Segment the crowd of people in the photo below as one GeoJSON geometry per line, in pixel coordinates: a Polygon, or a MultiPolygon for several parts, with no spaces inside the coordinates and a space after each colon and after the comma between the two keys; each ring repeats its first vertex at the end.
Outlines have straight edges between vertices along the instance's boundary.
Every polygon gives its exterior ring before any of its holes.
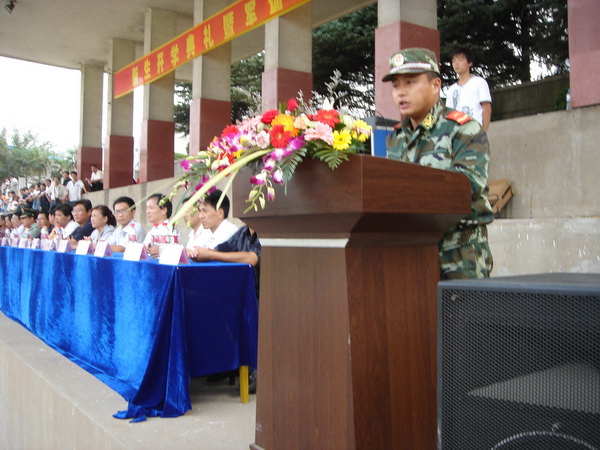
{"type": "Polygon", "coordinates": [[[0,213],[9,212],[13,213],[20,209],[24,208],[47,212],[52,208],[63,203],[73,203],[81,199],[83,194],[103,189],[103,173],[99,171],[96,165],[91,166],[92,174],[91,179],[86,179],[86,183],[79,179],[78,171],[64,171],[61,177],[56,176],[43,182],[31,184],[27,187],[19,189],[19,182],[15,175],[6,179],[0,193],[0,213]]]}
{"type": "MultiPolygon", "coordinates": [[[[130,242],[143,243],[150,257],[158,258],[164,244],[179,244],[179,230],[169,222],[172,212],[172,203],[159,193],[149,196],[145,201],[147,221],[153,225],[147,232],[135,219],[136,203],[132,198],[125,196],[116,199],[110,209],[107,205],[93,205],[89,199],[82,198],[79,191],[76,173],[72,171],[68,189],[56,176],[50,185],[50,180],[31,187],[29,193],[22,192],[21,197],[9,196],[16,199],[1,214],[0,235],[11,242],[15,239],[46,239],[55,241],[68,240],[71,248],[75,249],[80,241],[89,239],[94,247],[100,242],[107,242],[112,252],[124,252],[130,242]],[[39,201],[44,196],[46,201],[39,201]]],[[[189,210],[184,217],[185,224],[190,228],[185,246],[188,257],[195,261],[206,261],[241,262],[257,266],[260,258],[260,243],[254,232],[245,227],[239,227],[229,220],[230,201],[221,191],[215,190],[189,210]]]]}

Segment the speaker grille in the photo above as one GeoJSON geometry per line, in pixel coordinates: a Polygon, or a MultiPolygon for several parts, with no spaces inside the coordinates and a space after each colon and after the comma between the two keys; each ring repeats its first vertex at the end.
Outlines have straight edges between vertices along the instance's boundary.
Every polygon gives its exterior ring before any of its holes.
{"type": "Polygon", "coordinates": [[[514,277],[474,282],[440,282],[440,374],[439,381],[440,449],[539,449],[600,448],[600,276],[591,276],[592,280],[578,293],[578,283],[564,283],[570,279],[567,274],[539,277],[514,277]],[[597,291],[587,289],[597,281],[597,291]],[[561,283],[552,283],[558,276],[561,283]]]}

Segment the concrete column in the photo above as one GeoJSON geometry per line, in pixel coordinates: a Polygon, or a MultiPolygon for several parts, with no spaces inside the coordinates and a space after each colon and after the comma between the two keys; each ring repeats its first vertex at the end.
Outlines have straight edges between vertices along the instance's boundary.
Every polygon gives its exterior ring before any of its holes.
{"type": "Polygon", "coordinates": [[[90,168],[91,164],[95,164],[102,168],[102,127],[103,81],[104,68],[101,64],[83,63],[81,69],[81,98],[80,121],[80,140],[77,155],[77,169],[80,179],[84,179],[91,176],[91,172],[90,168]]]}
{"type": "Polygon", "coordinates": [[[439,35],[437,28],[437,0],[378,0],[378,28],[375,35],[375,98],[377,114],[388,118],[399,119],[400,115],[398,109],[393,103],[389,83],[384,83],[380,80],[389,72],[389,57],[398,50],[410,47],[423,47],[428,48],[435,52],[439,59],[440,48],[439,35]]]}
{"type": "Polygon", "coordinates": [[[598,25],[600,18],[600,2],[596,0],[568,0],[569,55],[570,65],[570,75],[571,103],[573,107],[580,107],[600,104],[600,91],[598,87],[598,73],[600,69],[600,29],[598,25]]]}
{"type": "MultiPolygon", "coordinates": [[[[104,148],[104,189],[130,185],[133,180],[133,154],[134,150],[133,127],[133,92],[116,99],[113,96],[113,77],[109,75],[108,80],[107,118],[107,137],[104,148]]],[[[134,41],[119,39],[111,39],[109,43],[108,70],[109,74],[113,74],[135,60],[135,48],[136,44],[134,41]]]]}
{"type": "MultiPolygon", "coordinates": [[[[231,112],[232,108],[230,96],[231,88],[231,43],[226,43],[193,60],[192,91],[192,101],[190,107],[190,154],[196,154],[202,149],[207,147],[215,135],[219,135],[223,128],[231,122],[231,112]]],[[[194,0],[194,25],[198,24],[223,9],[223,3],[219,0],[194,0]]]]}
{"type": "Polygon", "coordinates": [[[296,98],[301,89],[305,100],[312,98],[313,77],[312,72],[312,1],[294,10],[265,24],[265,69],[262,79],[262,86],[263,110],[273,109],[277,108],[278,104],[292,98],[296,98]]]}
{"type": "MultiPolygon", "coordinates": [[[[173,118],[174,108],[174,91],[175,73],[174,71],[151,83],[144,85],[143,118],[140,141],[140,181],[145,182],[172,177],[174,173],[173,167],[174,157],[174,122],[173,118]]],[[[145,16],[144,54],[146,54],[175,37],[177,33],[177,16],[175,12],[156,9],[147,9],[145,16]]]]}

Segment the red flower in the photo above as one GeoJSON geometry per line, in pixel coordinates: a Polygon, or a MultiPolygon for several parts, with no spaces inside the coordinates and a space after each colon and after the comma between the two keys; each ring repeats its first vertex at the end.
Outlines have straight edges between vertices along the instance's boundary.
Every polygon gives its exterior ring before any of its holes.
{"type": "Polygon", "coordinates": [[[277,114],[278,116],[278,111],[276,110],[269,110],[264,113],[263,113],[261,118],[261,122],[268,125],[271,124],[272,121],[277,114]]]}
{"type": "Polygon", "coordinates": [[[291,98],[287,103],[286,109],[291,112],[296,111],[294,110],[298,109],[298,104],[296,100],[297,99],[291,98]]]}
{"type": "Polygon", "coordinates": [[[271,139],[271,144],[276,148],[285,148],[288,142],[292,137],[292,133],[285,130],[284,125],[274,125],[269,132],[271,139]]]}
{"type": "Polygon", "coordinates": [[[229,126],[225,127],[221,134],[222,139],[223,138],[230,134],[237,134],[239,131],[237,126],[235,125],[227,125],[229,126]]]}
{"type": "Polygon", "coordinates": [[[316,114],[314,120],[321,122],[328,125],[333,128],[334,128],[336,124],[340,122],[339,115],[338,111],[334,110],[319,110],[316,114]]]}

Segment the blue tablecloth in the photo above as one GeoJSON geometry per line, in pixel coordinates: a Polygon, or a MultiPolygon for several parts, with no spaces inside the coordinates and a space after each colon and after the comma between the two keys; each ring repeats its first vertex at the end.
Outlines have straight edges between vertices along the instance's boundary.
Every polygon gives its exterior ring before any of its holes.
{"type": "Polygon", "coordinates": [[[198,376],[235,369],[241,365],[256,367],[258,315],[252,268],[245,264],[203,263],[175,266],[161,265],[154,261],[130,262],[117,257],[102,258],[37,250],[0,247],[0,308],[5,315],[20,323],[52,347],[97,377],[129,401],[128,410],[117,413],[115,417],[142,420],[147,416],[175,417],[191,408],[189,393],[190,376],[198,376]]]}

